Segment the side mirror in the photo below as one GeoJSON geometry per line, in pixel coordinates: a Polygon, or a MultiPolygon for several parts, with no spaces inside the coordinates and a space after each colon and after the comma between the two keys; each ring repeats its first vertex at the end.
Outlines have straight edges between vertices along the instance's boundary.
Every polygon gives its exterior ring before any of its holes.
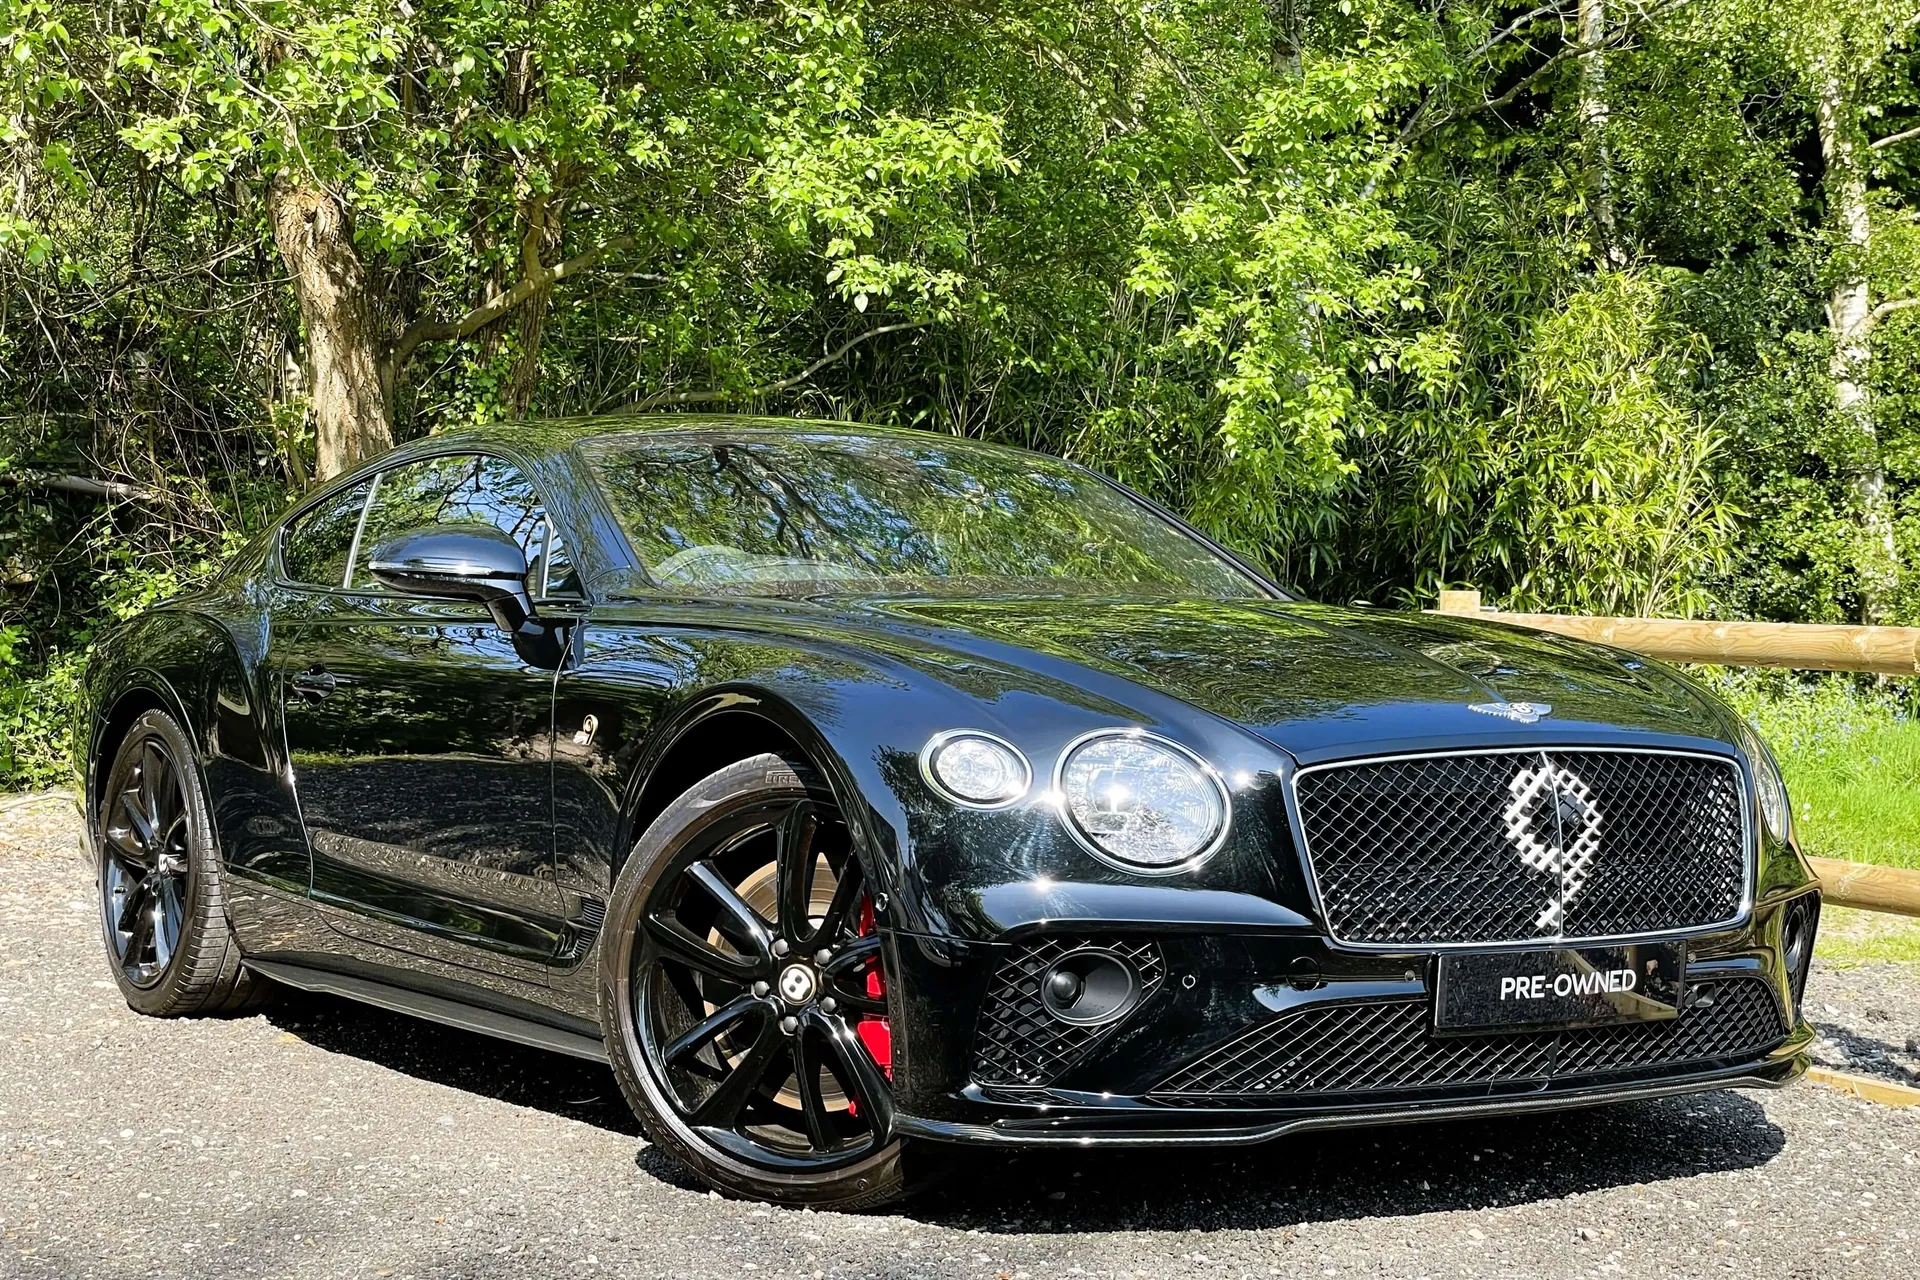
{"type": "Polygon", "coordinates": [[[407,594],[478,601],[486,606],[501,629],[517,634],[533,617],[533,607],[525,584],[529,566],[521,546],[489,524],[444,525],[400,535],[375,547],[368,566],[374,577],[393,590],[407,594]]]}

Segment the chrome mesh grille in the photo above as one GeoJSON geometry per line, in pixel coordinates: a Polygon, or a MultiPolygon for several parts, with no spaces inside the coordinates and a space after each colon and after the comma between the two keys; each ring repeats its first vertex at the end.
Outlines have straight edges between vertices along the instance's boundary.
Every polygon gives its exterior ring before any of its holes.
{"type": "Polygon", "coordinates": [[[1263,1024],[1222,1045],[1175,1073],[1152,1092],[1165,1098],[1235,1098],[1401,1092],[1551,1080],[1558,1082],[1689,1064],[1758,1058],[1783,1042],[1788,1032],[1774,990],[1764,979],[1753,977],[1698,982],[1694,1000],[1678,1019],[1568,1031],[1499,1035],[1435,1036],[1430,1033],[1428,1005],[1423,1001],[1353,1002],[1312,1005],[1263,1024]]]}
{"type": "Polygon", "coordinates": [[[1071,952],[1091,948],[1107,951],[1131,963],[1140,977],[1142,1003],[1155,992],[1164,978],[1164,965],[1158,948],[1150,941],[1107,937],[1059,937],[1030,942],[1014,952],[995,973],[976,1028],[973,1079],[983,1084],[1035,1087],[1049,1084],[1080,1060],[1126,1019],[1097,1027],[1065,1023],[1048,1012],[1041,998],[1041,982],[1054,963],[1071,952]]]}
{"type": "MultiPolygon", "coordinates": [[[[1346,944],[1419,946],[1640,935],[1713,926],[1737,919],[1746,895],[1747,853],[1738,767],[1727,759],[1670,753],[1559,750],[1425,756],[1353,763],[1305,771],[1295,780],[1298,815],[1328,931],[1346,944]],[[1589,876],[1564,908],[1564,922],[1542,922],[1543,909],[1560,895],[1559,877],[1523,862],[1506,816],[1517,776],[1542,768],[1568,771],[1585,785],[1599,823],[1589,876]]],[[[1550,805],[1534,825],[1549,844],[1562,838],[1550,805]]]]}

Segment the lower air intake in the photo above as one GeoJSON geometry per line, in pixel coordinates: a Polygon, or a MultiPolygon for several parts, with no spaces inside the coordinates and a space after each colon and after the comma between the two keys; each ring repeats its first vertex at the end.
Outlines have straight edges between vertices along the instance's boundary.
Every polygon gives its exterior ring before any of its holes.
{"type": "Polygon", "coordinates": [[[1218,1047],[1171,1076],[1152,1093],[1168,1100],[1390,1093],[1551,1080],[1558,1082],[1654,1069],[1758,1058],[1784,1042],[1788,1031],[1773,986],[1757,976],[1695,982],[1689,1007],[1676,1019],[1569,1031],[1440,1037],[1432,1035],[1425,1001],[1326,1003],[1305,1007],[1263,1024],[1218,1047]]]}

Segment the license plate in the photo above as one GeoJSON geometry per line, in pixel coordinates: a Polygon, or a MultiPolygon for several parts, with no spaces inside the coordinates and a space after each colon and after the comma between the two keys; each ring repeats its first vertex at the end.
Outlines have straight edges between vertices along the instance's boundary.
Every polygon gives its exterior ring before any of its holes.
{"type": "Polygon", "coordinates": [[[1438,961],[1434,1022],[1435,1030],[1459,1032],[1506,1028],[1584,1027],[1678,1017],[1683,986],[1686,950],[1682,943],[1654,943],[1610,947],[1445,954],[1438,961]]]}

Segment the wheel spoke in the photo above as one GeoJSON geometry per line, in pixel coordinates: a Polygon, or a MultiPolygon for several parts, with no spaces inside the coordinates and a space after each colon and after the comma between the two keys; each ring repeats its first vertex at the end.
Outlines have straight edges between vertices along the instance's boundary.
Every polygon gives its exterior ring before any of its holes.
{"type": "Polygon", "coordinates": [[[646,934],[662,957],[701,973],[739,983],[749,982],[771,970],[771,958],[720,951],[676,921],[664,916],[648,916],[645,921],[646,934]]]}
{"type": "Polygon", "coordinates": [[[771,958],[773,935],[768,923],[743,899],[734,887],[711,862],[697,862],[687,869],[686,875],[706,893],[720,909],[720,916],[716,923],[722,933],[738,945],[748,948],[757,956],[771,958]]]}
{"type": "Polygon", "coordinates": [[[885,998],[870,996],[863,990],[853,990],[843,987],[835,987],[836,996],[842,1006],[857,1013],[878,1017],[887,1017],[890,1012],[885,998]]]}
{"type": "Polygon", "coordinates": [[[850,986],[854,978],[864,976],[865,965],[878,958],[880,951],[880,938],[876,935],[869,935],[855,940],[837,953],[823,971],[828,978],[843,987],[850,986]]]}
{"type": "Polygon", "coordinates": [[[763,1082],[774,1059],[783,1046],[785,1038],[778,1029],[771,1010],[767,1011],[757,1036],[742,1058],[710,1096],[696,1107],[688,1119],[697,1126],[731,1127],[763,1082]]]}
{"type": "Polygon", "coordinates": [[[122,880],[125,886],[119,915],[115,923],[116,931],[124,933],[134,930],[138,919],[151,905],[151,885],[146,878],[134,879],[129,877],[122,880]]]}
{"type": "Polygon", "coordinates": [[[877,1139],[883,1141],[891,1131],[893,1112],[890,1086],[849,1025],[837,1017],[815,1014],[815,1021],[822,1031],[831,1054],[830,1068],[848,1096],[856,1100],[862,1115],[868,1120],[877,1139]]]}
{"type": "Polygon", "coordinates": [[[776,857],[778,880],[778,926],[785,936],[803,944],[813,937],[810,919],[812,883],[815,871],[814,841],[820,823],[812,802],[801,800],[789,809],[777,832],[776,857]]]}
{"type": "Polygon", "coordinates": [[[716,988],[725,989],[711,993],[705,991],[692,970],[684,964],[670,964],[661,967],[674,993],[688,1012],[697,1017],[702,1015],[708,1006],[710,993],[721,1004],[741,990],[738,984],[710,975],[706,975],[716,988]]]}
{"type": "Polygon", "coordinates": [[[844,932],[850,916],[863,896],[864,877],[858,860],[850,851],[839,869],[835,890],[818,931],[820,937],[831,943],[844,932]]]}
{"type": "Polygon", "coordinates": [[[157,832],[160,827],[159,815],[160,795],[167,770],[157,745],[151,738],[142,744],[140,771],[140,792],[142,804],[150,832],[157,832]]]}
{"type": "MultiPolygon", "coordinates": [[[[153,941],[154,912],[150,906],[133,915],[129,923],[130,937],[122,957],[123,965],[132,968],[144,967],[144,955],[153,941]]],[[[142,895],[150,899],[151,895],[142,895]]]]}
{"type": "Polygon", "coordinates": [[[152,868],[157,835],[147,814],[143,810],[137,790],[130,789],[121,795],[121,805],[130,823],[125,844],[116,841],[116,847],[120,847],[135,864],[148,869],[152,868]]]}
{"type": "Polygon", "coordinates": [[[815,1043],[817,1037],[813,1028],[807,1027],[793,1038],[793,1057],[796,1081],[800,1098],[800,1109],[810,1143],[816,1151],[825,1152],[831,1149],[830,1119],[819,1082],[822,1060],[815,1043]]]}
{"type": "Polygon", "coordinates": [[[178,902],[170,877],[162,880],[150,911],[150,925],[155,951],[155,965],[162,970],[168,965],[179,938],[178,902]]]}
{"type": "Polygon", "coordinates": [[[107,824],[104,833],[107,841],[125,862],[137,864],[145,855],[139,844],[135,830],[131,824],[124,826],[107,824]]]}
{"type": "Polygon", "coordinates": [[[185,818],[185,808],[173,765],[169,758],[156,752],[161,767],[153,780],[154,792],[154,807],[152,811],[155,831],[164,841],[185,818]]]}
{"type": "Polygon", "coordinates": [[[741,996],[721,1007],[698,1024],[669,1043],[662,1051],[662,1059],[670,1065],[680,1065],[684,1059],[691,1057],[719,1036],[756,1012],[764,1015],[769,1012],[765,1004],[750,996],[741,996]]]}

